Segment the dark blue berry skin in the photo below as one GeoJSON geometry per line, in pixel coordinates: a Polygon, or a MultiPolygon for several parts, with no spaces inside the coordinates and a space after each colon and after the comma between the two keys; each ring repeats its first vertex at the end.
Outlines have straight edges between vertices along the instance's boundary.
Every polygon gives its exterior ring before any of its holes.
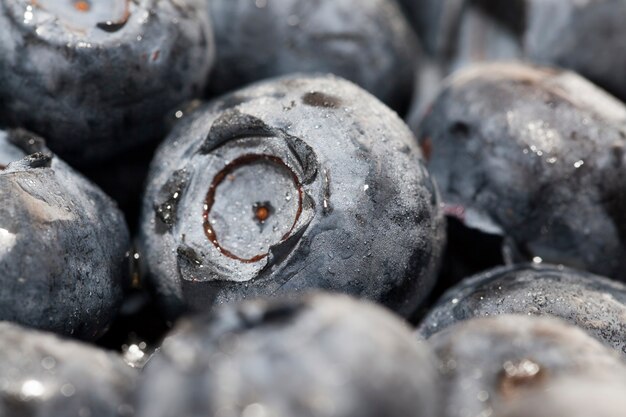
{"type": "Polygon", "coordinates": [[[115,315],[121,301],[126,267],[125,255],[130,246],[129,235],[123,216],[111,199],[49,151],[41,138],[21,130],[9,130],[0,134],[0,218],[0,319],[85,339],[95,339],[104,332],[115,315]]]}
{"type": "Polygon", "coordinates": [[[165,115],[176,106],[198,95],[203,91],[213,59],[214,47],[210,23],[202,7],[194,0],[170,1],[143,0],[137,1],[117,0],[113,2],[127,8],[119,17],[112,11],[97,9],[99,2],[46,0],[31,3],[27,0],[3,0],[0,4],[0,54],[3,58],[0,62],[0,124],[26,128],[46,137],[52,150],[74,165],[88,166],[91,162],[113,156],[165,137],[165,115]],[[92,9],[81,13],[73,10],[78,4],[92,9]],[[107,21],[115,17],[121,20],[107,21]]]}
{"type": "Polygon", "coordinates": [[[425,342],[416,341],[405,324],[389,312],[373,304],[357,301],[342,295],[308,294],[302,297],[251,301],[223,306],[211,316],[205,315],[182,321],[165,340],[162,347],[147,364],[139,385],[136,407],[138,417],[211,416],[229,412],[233,415],[270,415],[276,417],[308,416],[329,417],[403,417],[413,415],[436,417],[439,398],[435,361],[425,342]]]}
{"type": "MultiPolygon", "coordinates": [[[[442,417],[485,416],[507,416],[511,413],[520,411],[520,405],[534,406],[532,400],[539,396],[556,411],[553,415],[564,416],[568,414],[558,407],[564,384],[591,384],[614,395],[615,389],[623,387],[626,382],[626,367],[616,352],[604,346],[581,330],[553,317],[531,317],[524,315],[502,315],[464,321],[433,335],[428,340],[439,358],[443,382],[441,386],[444,402],[442,417]],[[560,390],[552,394],[553,389],[560,390]]],[[[536,417],[536,414],[527,413],[520,416],[536,417]]]]}
{"type": "Polygon", "coordinates": [[[597,275],[558,266],[522,264],[514,266],[497,268],[467,279],[457,286],[447,291],[423,320],[419,329],[421,335],[427,337],[461,321],[477,317],[510,314],[546,315],[558,317],[583,329],[600,341],[626,355],[626,287],[622,284],[597,275]]]}
{"type": "Polygon", "coordinates": [[[408,23],[393,0],[373,0],[356,4],[350,0],[271,0],[267,1],[235,0],[206,0],[209,6],[215,28],[217,53],[216,65],[211,77],[211,90],[213,94],[233,90],[251,82],[296,72],[313,73],[333,73],[356,83],[398,111],[406,110],[411,98],[415,70],[418,62],[419,49],[417,41],[408,23]]]}
{"type": "Polygon", "coordinates": [[[145,193],[141,231],[142,250],[152,282],[169,313],[175,315],[186,308],[210,309],[212,305],[262,295],[297,292],[312,288],[341,292],[381,302],[404,316],[412,313],[433,287],[444,237],[444,225],[437,190],[422,162],[420,151],[405,124],[378,100],[351,83],[333,76],[291,76],[261,83],[206,104],[182,120],[156,154],[145,193]],[[265,222],[255,217],[257,213],[267,218],[265,222]],[[215,227],[215,236],[206,227],[215,227]]]}
{"type": "Polygon", "coordinates": [[[503,237],[506,259],[521,263],[537,257],[549,263],[562,264],[620,279],[626,270],[626,179],[624,175],[626,136],[626,106],[580,77],[570,72],[512,63],[496,63],[467,68],[449,78],[430,111],[416,129],[422,147],[429,160],[428,166],[440,187],[447,213],[459,219],[466,227],[503,237]]]}
{"type": "Polygon", "coordinates": [[[58,416],[124,417],[132,416],[131,393],[134,388],[137,376],[135,371],[124,363],[119,356],[78,342],[64,340],[52,334],[23,328],[17,325],[0,321],[0,413],[3,417],[58,416]]]}

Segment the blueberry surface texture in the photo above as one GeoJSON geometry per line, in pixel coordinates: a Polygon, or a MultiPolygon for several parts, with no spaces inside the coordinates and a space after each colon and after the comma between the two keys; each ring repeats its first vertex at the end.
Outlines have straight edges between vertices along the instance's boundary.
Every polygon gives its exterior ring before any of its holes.
{"type": "Polygon", "coordinates": [[[624,171],[626,136],[626,106],[572,72],[513,63],[497,63],[476,66],[458,72],[447,81],[431,109],[416,130],[430,170],[439,185],[447,213],[463,222],[465,226],[491,235],[503,237],[505,260],[520,262],[533,260],[570,266],[618,279],[626,272],[626,177],[624,171]]]}
{"type": "Polygon", "coordinates": [[[293,76],[260,83],[202,106],[179,123],[157,153],[152,165],[144,201],[141,229],[142,253],[153,284],[170,315],[175,315],[187,308],[210,309],[213,305],[254,296],[298,292],[312,287],[347,293],[381,302],[404,316],[412,313],[433,287],[445,233],[437,190],[423,163],[414,137],[398,116],[361,88],[333,76],[293,76]]]}
{"type": "MultiPolygon", "coordinates": [[[[495,317],[473,319],[450,327],[428,339],[439,358],[443,381],[441,388],[445,402],[441,417],[484,416],[511,416],[538,417],[530,411],[540,404],[532,402],[541,396],[555,411],[554,416],[568,416],[567,407],[559,410],[559,403],[564,407],[563,387],[570,385],[592,384],[610,395],[623,386],[626,379],[626,367],[616,352],[604,346],[581,330],[553,317],[532,317],[521,315],[504,315],[495,317]],[[523,403],[528,407],[524,413],[523,403]]],[[[624,396],[611,399],[619,401],[624,396]]]]}
{"type": "Polygon", "coordinates": [[[85,339],[95,339],[105,331],[116,312],[121,301],[126,268],[125,255],[130,246],[129,235],[123,216],[111,199],[49,151],[41,138],[22,130],[0,131],[0,249],[0,319],[85,339]]]}
{"type": "Polygon", "coordinates": [[[201,416],[228,415],[236,416],[263,415],[278,417],[304,416],[333,417],[400,417],[413,416],[436,417],[439,395],[435,360],[426,343],[415,340],[404,323],[389,312],[373,304],[354,300],[344,295],[307,294],[302,297],[251,301],[236,305],[223,306],[211,317],[205,315],[182,321],[147,365],[140,381],[135,408],[139,417],[201,416]]]}
{"type": "Polygon", "coordinates": [[[7,322],[0,322],[0,414],[4,417],[47,417],[70,416],[113,417],[126,417],[132,415],[131,394],[136,382],[136,372],[126,365],[117,355],[73,341],[67,341],[49,333],[26,329],[7,322]]]}
{"type": "Polygon", "coordinates": [[[586,331],[600,341],[626,355],[626,287],[622,283],[589,273],[552,265],[532,265],[528,264],[497,268],[470,278],[446,292],[423,320],[420,327],[420,334],[427,337],[461,321],[477,317],[511,314],[546,315],[558,317],[586,331]]]}
{"type": "Polygon", "coordinates": [[[350,80],[361,86],[398,111],[406,110],[412,94],[414,73],[418,62],[419,46],[409,24],[394,1],[384,0],[373,0],[355,3],[351,0],[259,0],[207,0],[214,23],[217,52],[216,64],[211,79],[210,88],[213,93],[222,93],[262,79],[298,72],[317,73],[332,73],[350,80]]]}
{"type": "Polygon", "coordinates": [[[72,164],[88,165],[92,161],[117,154],[165,136],[164,116],[177,105],[198,95],[203,91],[214,57],[214,45],[211,26],[203,4],[193,0],[116,0],[108,2],[85,0],[1,0],[0,5],[0,80],[0,123],[15,127],[23,127],[45,136],[51,149],[72,164]]]}

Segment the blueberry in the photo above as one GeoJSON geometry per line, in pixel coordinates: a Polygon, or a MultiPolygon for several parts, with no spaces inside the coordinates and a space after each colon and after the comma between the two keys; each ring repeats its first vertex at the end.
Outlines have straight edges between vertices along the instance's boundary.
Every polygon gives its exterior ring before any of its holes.
{"type": "Polygon", "coordinates": [[[130,400],[130,393],[136,381],[135,372],[116,355],[76,342],[66,341],[48,333],[25,329],[17,325],[0,321],[0,413],[3,417],[58,416],[122,417],[133,415],[130,400]]]}
{"type": "Polygon", "coordinates": [[[203,90],[213,57],[214,47],[211,28],[201,5],[195,0],[138,0],[115,0],[105,3],[89,0],[4,0],[0,4],[0,56],[0,103],[0,122],[13,126],[25,127],[48,138],[50,147],[69,162],[87,165],[90,161],[121,153],[130,148],[164,136],[164,118],[167,111],[198,94],[203,90]]]}
{"type": "Polygon", "coordinates": [[[570,72],[524,65],[499,63],[468,68],[451,77],[417,130],[421,146],[429,161],[429,168],[439,184],[447,213],[463,222],[466,226],[490,235],[502,236],[505,244],[505,259],[516,261],[534,260],[577,267],[610,277],[621,277],[626,271],[626,178],[623,173],[626,138],[626,107],[585,80],[570,72]]]}
{"type": "Polygon", "coordinates": [[[172,316],[187,306],[207,310],[215,304],[260,295],[295,292],[315,288],[339,291],[381,302],[402,314],[411,314],[433,285],[444,236],[444,225],[436,188],[423,164],[412,134],[397,116],[369,94],[350,83],[332,76],[294,76],[264,82],[219,99],[184,117],[160,149],[153,162],[144,201],[141,242],[146,263],[156,289],[172,316]]]}
{"type": "Polygon", "coordinates": [[[596,338],[626,355],[626,286],[603,277],[567,268],[548,265],[517,265],[494,269],[468,279],[456,287],[449,290],[437,303],[423,321],[420,328],[421,334],[427,337],[460,321],[483,316],[494,316],[504,314],[524,314],[556,316],[583,329],[596,338]]]}
{"type": "Polygon", "coordinates": [[[276,417],[301,416],[335,417],[414,416],[435,417],[439,396],[434,358],[424,342],[416,342],[405,324],[380,307],[341,296],[309,294],[298,298],[249,301],[241,304],[224,306],[211,317],[205,315],[181,322],[145,368],[139,387],[136,405],[138,417],[154,417],[179,415],[226,416],[270,415],[276,417]]]}
{"type": "MultiPolygon", "coordinates": [[[[537,317],[503,315],[498,317],[480,318],[460,323],[434,335],[428,340],[439,357],[443,381],[441,387],[445,405],[441,417],[484,416],[503,416],[518,403],[532,404],[530,400],[535,395],[551,396],[551,388],[560,386],[565,383],[590,383],[604,387],[623,386],[626,381],[626,368],[615,352],[603,346],[581,330],[552,317],[537,317]]],[[[528,417],[536,417],[536,414],[521,414],[528,417]]],[[[570,415],[558,412],[552,415],[570,415]]],[[[557,397],[549,399],[556,401],[557,397]]]]}
{"type": "Polygon", "coordinates": [[[115,314],[122,297],[122,287],[125,268],[125,252],[130,248],[129,235],[123,217],[113,202],[102,192],[50,152],[40,138],[21,130],[0,131],[0,251],[0,320],[14,321],[26,325],[86,339],[95,339],[105,330],[115,314]]]}
{"type": "Polygon", "coordinates": [[[413,76],[417,63],[418,45],[411,28],[394,1],[386,0],[374,0],[363,2],[348,0],[320,0],[313,2],[306,0],[208,0],[215,28],[217,51],[216,67],[211,77],[211,90],[216,94],[237,88],[254,81],[296,72],[333,73],[355,82],[397,110],[402,112],[409,103],[413,87],[413,76]]]}

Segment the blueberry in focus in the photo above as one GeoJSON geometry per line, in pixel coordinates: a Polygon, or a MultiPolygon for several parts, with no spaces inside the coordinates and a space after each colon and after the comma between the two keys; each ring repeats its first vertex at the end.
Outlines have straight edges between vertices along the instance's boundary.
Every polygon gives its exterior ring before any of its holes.
{"type": "Polygon", "coordinates": [[[623,173],[626,138],[626,107],[584,79],[570,72],[511,63],[481,65],[460,71],[449,79],[427,115],[416,129],[421,146],[429,162],[428,166],[440,187],[446,213],[460,220],[466,227],[503,238],[505,259],[511,261],[542,261],[575,267],[610,277],[621,277],[626,269],[626,185],[623,173]]]}
{"type": "Polygon", "coordinates": [[[126,365],[117,355],[76,342],[63,340],[52,334],[23,328],[17,325],[0,321],[0,413],[3,417],[54,416],[124,417],[132,415],[131,396],[136,380],[136,372],[126,365]]]}
{"type": "Polygon", "coordinates": [[[26,128],[46,137],[52,150],[71,163],[84,165],[161,138],[165,135],[165,114],[177,105],[198,95],[203,91],[213,59],[214,47],[211,27],[203,5],[194,0],[168,1],[142,0],[138,1],[118,0],[107,2],[87,0],[1,0],[0,5],[0,56],[0,104],[0,122],[6,125],[26,128]]]}
{"type": "Polygon", "coordinates": [[[382,308],[341,295],[309,294],[298,298],[250,301],[237,305],[222,306],[212,317],[205,315],[185,320],[177,326],[145,368],[139,385],[136,407],[138,417],[241,415],[344,417],[415,416],[436,417],[439,396],[435,361],[426,343],[415,340],[407,326],[382,308]]]}
{"type": "Polygon", "coordinates": [[[467,279],[459,285],[446,292],[424,319],[420,327],[420,334],[427,337],[461,321],[478,317],[508,314],[547,315],[558,317],[586,331],[600,341],[620,352],[626,354],[626,287],[622,284],[597,275],[558,266],[529,264],[497,268],[467,279]]]}
{"type": "Polygon", "coordinates": [[[425,168],[413,136],[398,116],[369,94],[349,82],[332,76],[294,76],[260,83],[209,103],[182,119],[159,150],[153,162],[144,201],[141,229],[142,256],[154,286],[169,315],[176,315],[188,308],[206,310],[217,304],[255,296],[295,292],[316,288],[346,293],[380,302],[403,315],[411,314],[432,288],[444,238],[444,221],[435,184],[425,168]]]}
{"type": "MultiPolygon", "coordinates": [[[[434,335],[428,340],[438,356],[443,381],[441,385],[442,394],[445,401],[441,417],[488,416],[505,416],[521,404],[532,405],[532,399],[542,394],[546,403],[558,404],[558,393],[551,390],[567,384],[589,383],[602,388],[607,392],[623,386],[626,380],[626,368],[615,351],[608,349],[579,329],[552,317],[532,317],[521,315],[503,315],[495,317],[480,318],[462,322],[434,335]]],[[[551,415],[570,416],[565,412],[556,412],[551,415]]],[[[533,417],[538,415],[529,413],[520,416],[533,417]]]]}
{"type": "Polygon", "coordinates": [[[84,339],[95,339],[104,332],[115,315],[121,301],[126,270],[125,253],[130,249],[129,234],[123,217],[112,200],[48,150],[41,138],[22,130],[0,131],[0,240],[0,319],[84,339]]]}
{"type": "Polygon", "coordinates": [[[409,103],[413,87],[413,78],[418,58],[418,45],[412,30],[394,0],[372,0],[365,2],[357,2],[350,0],[321,0],[313,2],[306,0],[206,0],[209,6],[215,29],[217,56],[215,68],[211,77],[210,88],[213,93],[223,93],[240,87],[251,82],[296,72],[319,73],[333,73],[356,83],[398,111],[404,111],[409,103]]]}

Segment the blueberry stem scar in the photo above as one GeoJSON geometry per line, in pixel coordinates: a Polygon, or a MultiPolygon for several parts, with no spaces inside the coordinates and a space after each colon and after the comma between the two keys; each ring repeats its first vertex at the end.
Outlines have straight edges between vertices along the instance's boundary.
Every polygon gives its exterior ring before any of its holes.
{"type": "Polygon", "coordinates": [[[258,222],[263,223],[269,218],[272,213],[272,208],[270,202],[266,202],[262,203],[256,203],[253,207],[255,218],[258,222]]]}
{"type": "MultiPolygon", "coordinates": [[[[287,169],[291,174],[298,191],[298,206],[294,221],[288,232],[281,238],[281,242],[285,240],[290,236],[298,221],[302,212],[302,206],[303,192],[301,183],[296,175],[290,167],[285,164],[281,158],[272,155],[260,154],[247,154],[236,159],[228,164],[215,176],[206,196],[205,200],[203,216],[205,233],[210,242],[224,255],[232,259],[238,260],[244,263],[254,263],[268,256],[269,253],[260,254],[250,258],[242,258],[234,254],[221,246],[215,231],[209,220],[209,216],[215,201],[215,194],[218,187],[226,177],[239,167],[245,165],[258,161],[266,161],[287,169]]],[[[261,217],[265,216],[265,220],[271,214],[269,210],[266,206],[261,205],[255,210],[255,214],[261,222],[261,217]],[[259,210],[265,207],[265,211],[259,210]]]]}

